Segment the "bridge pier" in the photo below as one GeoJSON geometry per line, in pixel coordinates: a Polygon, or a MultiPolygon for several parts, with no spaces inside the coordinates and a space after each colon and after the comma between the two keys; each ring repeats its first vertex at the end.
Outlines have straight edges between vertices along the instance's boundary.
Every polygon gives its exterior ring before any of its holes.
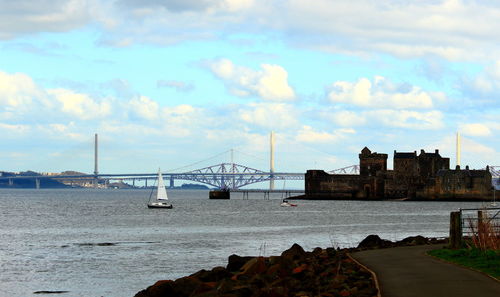
{"type": "Polygon", "coordinates": [[[36,178],[35,181],[35,187],[36,189],[40,189],[40,179],[36,178]]]}
{"type": "Polygon", "coordinates": [[[171,175],[170,180],[170,188],[174,188],[174,179],[171,175]]]}
{"type": "Polygon", "coordinates": [[[9,178],[8,181],[9,186],[13,186],[13,179],[11,178],[9,178]]]}

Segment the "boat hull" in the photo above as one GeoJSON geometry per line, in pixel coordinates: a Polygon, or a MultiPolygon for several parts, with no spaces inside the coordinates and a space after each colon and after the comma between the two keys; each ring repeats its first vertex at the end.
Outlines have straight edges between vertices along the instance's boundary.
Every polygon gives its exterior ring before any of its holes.
{"type": "Polygon", "coordinates": [[[169,204],[147,204],[148,208],[157,208],[172,209],[173,207],[173,205],[169,204]]]}

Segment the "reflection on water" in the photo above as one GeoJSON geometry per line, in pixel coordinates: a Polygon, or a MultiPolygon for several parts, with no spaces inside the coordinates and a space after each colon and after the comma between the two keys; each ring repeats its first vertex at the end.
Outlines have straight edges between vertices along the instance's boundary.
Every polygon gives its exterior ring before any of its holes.
{"type": "Polygon", "coordinates": [[[70,291],[63,296],[129,296],[161,279],[173,279],[204,269],[226,264],[228,256],[235,253],[241,255],[278,254],[296,242],[308,250],[318,247],[337,246],[341,247],[354,246],[369,234],[377,234],[386,239],[396,240],[415,235],[442,237],[448,234],[449,212],[461,208],[481,207],[482,203],[429,202],[298,201],[299,206],[292,208],[280,207],[281,193],[267,201],[258,193],[245,200],[237,194],[232,200],[208,200],[208,191],[170,191],[169,196],[175,208],[171,210],[146,208],[149,190],[99,190],[79,189],[57,190],[10,190],[0,189],[0,296],[27,296],[36,291],[70,291]]]}

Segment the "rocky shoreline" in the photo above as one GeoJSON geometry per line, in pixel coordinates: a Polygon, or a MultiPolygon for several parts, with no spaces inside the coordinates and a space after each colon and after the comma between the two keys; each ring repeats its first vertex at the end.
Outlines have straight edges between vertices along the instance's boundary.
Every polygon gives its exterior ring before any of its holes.
{"type": "Polygon", "coordinates": [[[174,280],[161,280],[144,290],[137,293],[134,297],[216,297],[266,297],[307,296],[344,297],[348,296],[359,297],[373,297],[379,294],[374,276],[350,257],[349,253],[358,250],[427,244],[446,243],[446,239],[426,238],[421,236],[409,237],[397,242],[382,239],[376,235],[369,235],[354,249],[316,248],[310,252],[305,251],[301,246],[295,244],[279,256],[261,257],[243,257],[236,255],[229,256],[227,267],[216,267],[209,271],[201,270],[191,275],[174,280]]]}

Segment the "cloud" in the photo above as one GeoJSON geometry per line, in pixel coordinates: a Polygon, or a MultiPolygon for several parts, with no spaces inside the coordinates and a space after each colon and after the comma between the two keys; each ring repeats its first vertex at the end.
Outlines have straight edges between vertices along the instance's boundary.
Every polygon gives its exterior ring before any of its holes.
{"type": "Polygon", "coordinates": [[[262,70],[256,71],[246,67],[236,65],[231,61],[227,59],[220,59],[209,63],[209,68],[215,76],[223,80],[227,87],[233,95],[242,97],[254,95],[266,100],[275,101],[289,101],[295,99],[295,93],[288,83],[288,73],[284,68],[278,65],[262,64],[261,66],[262,70]]]}
{"type": "MultiPolygon", "coordinates": [[[[461,167],[463,168],[467,165],[469,165],[471,169],[481,169],[486,167],[486,165],[498,165],[498,161],[500,157],[500,152],[496,150],[494,146],[492,147],[475,141],[466,136],[461,138],[461,167]]],[[[431,146],[429,149],[434,148],[440,148],[440,151],[449,152],[450,162],[450,167],[454,169],[456,162],[456,139],[454,135],[450,135],[442,138],[431,146]]]]}
{"type": "Polygon", "coordinates": [[[357,111],[343,110],[339,110],[331,112],[327,110],[320,113],[321,117],[329,120],[343,127],[368,127],[373,128],[381,125],[382,126],[393,128],[402,128],[416,130],[435,130],[442,129],[444,126],[443,120],[444,116],[442,112],[437,110],[433,110],[424,112],[409,110],[381,109],[372,109],[370,110],[361,110],[357,111]]]}
{"type": "Polygon", "coordinates": [[[94,1],[90,0],[54,0],[20,1],[0,0],[0,31],[0,39],[9,39],[14,38],[20,35],[42,32],[65,32],[79,28],[91,22],[93,18],[92,13],[96,7],[94,1]]]}
{"type": "Polygon", "coordinates": [[[490,129],[487,125],[479,123],[471,123],[469,124],[465,124],[461,125],[459,129],[462,134],[470,136],[489,136],[492,134],[490,129]]]}
{"type": "Polygon", "coordinates": [[[128,46],[139,43],[150,43],[166,45],[191,40],[214,39],[241,33],[277,33],[282,35],[286,42],[297,46],[339,53],[360,54],[385,53],[407,58],[435,56],[450,60],[485,61],[498,56],[499,45],[497,33],[500,29],[500,6],[494,1],[443,0],[439,1],[411,1],[391,0],[382,2],[366,0],[315,0],[313,6],[309,0],[274,0],[262,2],[251,0],[147,0],[143,1],[135,0],[101,1],[93,0],[56,0],[20,1],[0,0],[0,39],[14,38],[22,35],[43,32],[67,32],[91,24],[100,24],[104,32],[100,43],[115,46],[128,46]]]}
{"type": "Polygon", "coordinates": [[[327,132],[318,132],[314,130],[311,126],[304,125],[298,132],[296,137],[296,141],[302,142],[313,143],[324,143],[335,142],[340,140],[346,138],[347,135],[356,133],[356,131],[352,129],[340,129],[336,130],[331,133],[327,132]]]}
{"type": "Polygon", "coordinates": [[[194,84],[185,82],[181,81],[171,80],[166,81],[164,80],[161,80],[157,81],[157,87],[161,87],[174,88],[176,91],[181,92],[188,92],[194,90],[194,84]]]}
{"type": "Polygon", "coordinates": [[[33,97],[39,97],[43,96],[43,92],[38,88],[30,77],[21,73],[10,74],[0,71],[0,106],[7,110],[18,109],[24,109],[29,107],[33,101],[33,97]]]}
{"type": "Polygon", "coordinates": [[[459,87],[464,94],[469,98],[473,98],[475,103],[479,103],[494,104],[497,102],[497,98],[500,94],[500,59],[495,61],[487,66],[480,72],[473,77],[463,77],[459,87]]]}
{"type": "Polygon", "coordinates": [[[85,94],[78,93],[65,89],[51,89],[46,92],[53,97],[60,105],[60,109],[62,112],[79,118],[85,120],[105,117],[111,113],[111,103],[104,100],[98,101],[85,94]]]}
{"type": "Polygon", "coordinates": [[[139,42],[169,44],[191,39],[218,38],[213,32],[219,32],[225,36],[235,33],[275,32],[282,33],[288,43],[298,46],[339,53],[358,54],[370,54],[380,52],[407,58],[435,56],[451,60],[487,60],[498,51],[498,37],[500,10],[499,5],[492,1],[468,1],[454,0],[432,1],[407,1],[393,0],[381,2],[365,0],[339,0],[335,1],[323,0],[315,0],[313,6],[309,0],[294,0],[257,2],[248,0],[162,1],[137,1],[123,0],[109,6],[108,11],[101,9],[107,17],[101,17],[113,25],[107,35],[108,40],[114,40],[114,44],[131,44],[139,42]]]}
{"type": "Polygon", "coordinates": [[[207,128],[203,125],[211,122],[209,117],[208,117],[203,109],[196,108],[190,105],[184,104],[178,106],[168,107],[163,107],[161,110],[162,132],[174,137],[191,137],[196,131],[200,132],[207,128]]]}
{"type": "Polygon", "coordinates": [[[30,129],[31,128],[27,125],[19,124],[13,125],[15,124],[8,124],[0,123],[0,130],[3,130],[2,136],[10,135],[14,135],[19,136],[29,131],[30,129]]]}
{"type": "Polygon", "coordinates": [[[128,106],[131,114],[133,118],[136,118],[148,120],[155,120],[159,118],[159,104],[147,97],[143,96],[139,96],[134,98],[128,102],[128,106]]]}
{"type": "Polygon", "coordinates": [[[239,119],[246,123],[252,124],[258,126],[267,128],[271,130],[276,129],[284,129],[296,126],[298,123],[297,119],[298,117],[298,113],[292,105],[281,103],[252,103],[243,106],[237,111],[239,119]]]}
{"type": "Polygon", "coordinates": [[[235,12],[236,11],[249,8],[254,4],[254,0],[171,0],[167,1],[157,0],[120,0],[115,3],[119,6],[124,8],[129,7],[137,10],[156,9],[163,9],[167,11],[180,13],[185,12],[214,12],[218,10],[235,12]]]}
{"type": "Polygon", "coordinates": [[[372,81],[366,78],[360,78],[357,82],[353,83],[345,81],[338,81],[329,86],[327,95],[329,100],[334,103],[342,103],[365,107],[390,108],[402,109],[415,108],[433,108],[433,102],[430,94],[422,90],[418,87],[407,84],[396,84],[383,77],[376,76],[372,81]]]}
{"type": "Polygon", "coordinates": [[[365,115],[351,111],[346,110],[335,112],[332,114],[325,115],[331,119],[337,124],[344,127],[361,126],[366,124],[367,120],[365,115]]]}
{"type": "Polygon", "coordinates": [[[365,0],[352,1],[346,0],[335,1],[319,0],[312,5],[306,0],[293,0],[289,2],[285,26],[290,30],[301,32],[301,37],[305,37],[303,42],[311,42],[326,49],[330,47],[332,51],[369,52],[378,51],[404,57],[435,55],[449,59],[477,59],[479,55],[483,60],[488,58],[484,56],[485,50],[493,54],[497,37],[494,32],[498,29],[499,24],[497,20],[500,13],[499,5],[491,1],[468,1],[454,0],[432,1],[403,1],[395,0],[380,2],[365,0]],[[340,48],[336,48],[340,41],[345,44],[340,48]],[[291,20],[296,20],[295,24],[291,24],[291,20]],[[309,37],[305,33],[310,33],[309,37]]]}
{"type": "Polygon", "coordinates": [[[437,130],[444,127],[443,120],[443,114],[439,111],[420,112],[404,110],[377,110],[366,112],[367,116],[371,117],[386,126],[398,128],[405,128],[421,130],[437,130]]]}

